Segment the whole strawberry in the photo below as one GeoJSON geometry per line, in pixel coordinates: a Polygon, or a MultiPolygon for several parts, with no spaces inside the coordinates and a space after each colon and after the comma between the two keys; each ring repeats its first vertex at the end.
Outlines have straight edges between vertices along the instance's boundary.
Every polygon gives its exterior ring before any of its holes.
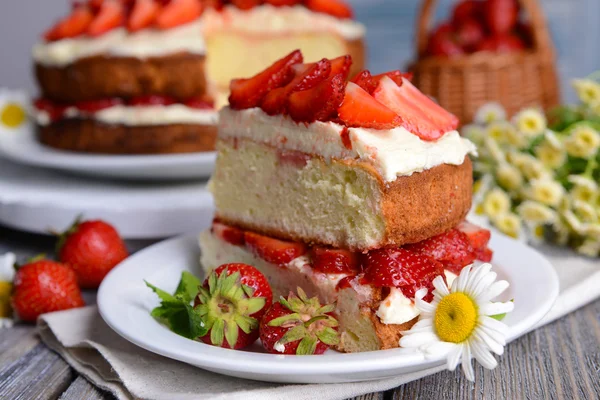
{"type": "Polygon", "coordinates": [[[258,329],[260,320],[272,302],[272,292],[266,277],[259,271],[250,265],[238,263],[239,264],[224,264],[212,272],[200,288],[195,303],[194,311],[199,314],[208,332],[200,338],[206,343],[225,348],[238,349],[246,347],[256,341],[259,335],[258,329]]]}
{"type": "Polygon", "coordinates": [[[38,261],[34,261],[19,268],[15,276],[12,300],[12,307],[21,320],[34,322],[40,314],[79,307],[84,305],[80,290],[77,284],[77,278],[73,270],[58,262],[43,259],[38,261]]]}
{"type": "Polygon", "coordinates": [[[72,268],[75,272],[81,288],[97,288],[109,271],[128,256],[128,252],[124,242],[114,227],[100,219],[82,222],[76,221],[73,226],[60,237],[57,247],[59,260],[72,268]]]}
{"type": "Polygon", "coordinates": [[[291,292],[287,299],[282,298],[267,311],[260,324],[260,338],[264,348],[270,353],[303,355],[322,354],[330,347],[339,343],[339,335],[337,331],[338,323],[331,313],[336,308],[333,304],[321,306],[317,297],[309,299],[302,289],[298,287],[298,297],[291,292]]]}

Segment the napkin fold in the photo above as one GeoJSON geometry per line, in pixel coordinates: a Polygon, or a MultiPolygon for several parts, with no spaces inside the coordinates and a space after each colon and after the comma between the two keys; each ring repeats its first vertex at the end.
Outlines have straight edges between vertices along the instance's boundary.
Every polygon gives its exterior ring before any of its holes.
{"type": "MultiPolygon", "coordinates": [[[[383,380],[340,384],[278,384],[246,380],[217,374],[151,353],[132,344],[111,330],[100,317],[96,305],[83,308],[42,315],[38,321],[38,330],[43,342],[59,354],[80,374],[97,386],[112,393],[119,399],[129,399],[140,398],[158,400],[180,399],[185,400],[207,399],[250,400],[264,400],[288,398],[299,400],[318,398],[322,400],[343,399],[369,393],[387,390],[446,369],[442,366],[383,380]]],[[[542,246],[537,249],[547,256],[558,272],[560,283],[560,295],[550,312],[533,329],[548,323],[600,297],[600,260],[575,256],[573,252],[548,246],[542,246]]]]}

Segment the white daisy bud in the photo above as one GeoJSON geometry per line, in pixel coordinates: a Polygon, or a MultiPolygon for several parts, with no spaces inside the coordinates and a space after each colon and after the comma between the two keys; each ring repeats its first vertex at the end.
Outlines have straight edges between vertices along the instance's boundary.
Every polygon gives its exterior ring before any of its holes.
{"type": "Polygon", "coordinates": [[[500,163],[505,162],[506,158],[505,154],[495,140],[488,138],[484,138],[484,148],[488,151],[489,155],[493,158],[495,162],[500,163]]]}
{"type": "Polygon", "coordinates": [[[501,144],[509,143],[509,136],[513,135],[516,130],[512,124],[507,121],[495,121],[490,123],[486,128],[485,133],[486,137],[492,139],[498,143],[501,144]]]}
{"type": "Polygon", "coordinates": [[[520,204],[517,208],[517,212],[524,220],[528,222],[532,222],[537,224],[550,223],[554,221],[557,217],[556,212],[549,207],[537,202],[527,200],[520,204]]]}
{"type": "Polygon", "coordinates": [[[564,149],[564,146],[561,140],[556,134],[556,133],[552,131],[547,129],[544,134],[544,143],[548,144],[556,149],[564,149]]]}
{"type": "Polygon", "coordinates": [[[575,200],[573,203],[573,210],[576,215],[579,219],[581,221],[585,223],[593,223],[597,222],[598,218],[598,214],[594,208],[590,203],[584,202],[580,200],[575,200]]]}
{"type": "Polygon", "coordinates": [[[579,124],[570,130],[570,135],[565,141],[565,147],[568,154],[574,157],[585,158],[587,159],[595,156],[600,146],[600,134],[595,129],[588,125],[579,124]]]}
{"type": "Polygon", "coordinates": [[[502,106],[498,103],[494,102],[490,102],[480,107],[475,114],[474,121],[479,124],[485,125],[495,121],[504,120],[506,119],[506,112],[502,106]]]}
{"type": "Polygon", "coordinates": [[[587,104],[591,104],[595,103],[600,102],[600,84],[592,80],[586,79],[573,79],[573,85],[576,91],[579,98],[583,103],[587,104]]]}
{"type": "Polygon", "coordinates": [[[519,132],[528,137],[531,138],[535,137],[544,133],[547,126],[547,122],[545,116],[540,110],[532,108],[528,108],[521,111],[513,117],[513,123],[519,132]]]}
{"type": "Polygon", "coordinates": [[[571,175],[568,177],[568,181],[574,184],[573,188],[570,190],[569,194],[574,200],[578,200],[592,204],[595,203],[600,195],[600,191],[597,183],[593,180],[589,178],[579,175],[571,175]]]}
{"type": "Polygon", "coordinates": [[[535,152],[537,157],[543,164],[546,168],[556,169],[562,166],[566,162],[567,158],[566,152],[562,149],[558,149],[554,147],[546,142],[545,142],[540,145],[536,147],[535,152]]]}
{"type": "Polygon", "coordinates": [[[461,134],[465,137],[473,142],[478,145],[482,144],[483,140],[485,136],[485,130],[482,126],[475,124],[469,124],[461,127],[461,134]]]}
{"type": "Polygon", "coordinates": [[[581,245],[576,248],[576,251],[581,254],[590,257],[597,257],[600,253],[600,240],[591,238],[585,240],[581,245]]]}
{"type": "Polygon", "coordinates": [[[565,190],[560,183],[549,179],[535,179],[530,182],[531,186],[525,189],[524,194],[530,199],[552,207],[557,207],[565,194],[565,190]]]}
{"type": "Polygon", "coordinates": [[[511,200],[506,192],[499,188],[494,188],[487,193],[484,198],[482,205],[483,211],[490,219],[494,219],[499,215],[503,214],[509,211],[511,207],[511,200]]]}
{"type": "Polygon", "coordinates": [[[496,171],[496,178],[499,184],[504,188],[510,191],[518,190],[523,184],[524,179],[519,169],[507,163],[503,163],[499,165],[496,171]]]}
{"type": "Polygon", "coordinates": [[[579,235],[585,235],[587,228],[578,218],[573,211],[569,210],[561,211],[561,215],[564,219],[567,225],[571,230],[579,235]]]}

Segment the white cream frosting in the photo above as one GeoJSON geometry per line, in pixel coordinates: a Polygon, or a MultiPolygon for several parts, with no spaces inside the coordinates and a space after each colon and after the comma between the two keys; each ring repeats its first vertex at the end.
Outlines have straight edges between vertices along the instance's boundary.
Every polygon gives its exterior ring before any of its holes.
{"type": "Polygon", "coordinates": [[[262,5],[248,10],[241,10],[233,6],[227,6],[221,11],[209,9],[204,13],[203,20],[205,24],[205,32],[209,34],[214,31],[225,30],[236,30],[253,34],[270,33],[278,34],[310,32],[333,32],[348,40],[361,39],[365,33],[365,27],[361,24],[350,19],[340,19],[327,14],[314,12],[300,5],[290,7],[288,6],[276,7],[269,5],[262,5]]]}
{"type": "Polygon", "coordinates": [[[99,55],[140,58],[157,57],[180,52],[186,52],[194,54],[205,54],[205,44],[202,33],[202,21],[199,19],[193,22],[174,28],[166,30],[147,29],[134,33],[130,33],[124,28],[117,28],[98,37],[93,38],[85,36],[80,37],[63,39],[58,41],[39,43],[33,47],[33,57],[36,62],[48,66],[64,66],[83,58],[99,55]]]}
{"type": "MultiPolygon", "coordinates": [[[[89,113],[83,112],[74,107],[70,107],[65,110],[65,117],[70,118],[88,118],[109,124],[120,124],[130,126],[164,125],[175,124],[186,124],[213,125],[217,123],[218,113],[213,110],[205,110],[192,108],[181,104],[175,104],[164,106],[160,105],[138,106],[132,106],[118,105],[107,108],[94,113],[89,113]]],[[[48,113],[34,108],[33,111],[33,117],[39,125],[47,125],[51,122],[48,113]]]]}
{"type": "Polygon", "coordinates": [[[406,176],[429,169],[442,164],[461,165],[467,153],[476,155],[476,148],[474,144],[459,135],[457,131],[449,131],[436,141],[424,141],[401,126],[390,130],[379,130],[359,128],[349,128],[349,137],[352,149],[345,148],[341,138],[342,126],[333,122],[314,122],[306,125],[297,123],[285,116],[269,116],[258,108],[235,111],[227,107],[220,110],[219,139],[242,138],[288,150],[293,150],[321,156],[326,159],[358,159],[372,164],[378,171],[386,182],[392,182],[399,176],[406,176]]]}

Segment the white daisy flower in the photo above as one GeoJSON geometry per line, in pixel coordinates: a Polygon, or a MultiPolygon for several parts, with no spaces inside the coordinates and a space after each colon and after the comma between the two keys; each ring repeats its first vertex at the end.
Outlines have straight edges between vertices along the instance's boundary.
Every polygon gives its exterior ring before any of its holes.
{"type": "Polygon", "coordinates": [[[590,126],[586,124],[579,124],[570,129],[570,134],[565,141],[565,148],[568,154],[574,157],[584,158],[588,159],[596,155],[600,146],[600,133],[590,126]]]}
{"type": "Polygon", "coordinates": [[[544,133],[547,127],[547,123],[546,118],[540,110],[533,108],[528,108],[521,111],[514,116],[512,120],[518,131],[529,138],[535,137],[544,133]]]}
{"type": "Polygon", "coordinates": [[[565,194],[565,189],[559,182],[549,179],[535,179],[530,182],[530,186],[524,190],[524,194],[528,199],[533,200],[552,207],[558,207],[565,194]]]}
{"type": "Polygon", "coordinates": [[[518,215],[510,212],[506,212],[496,216],[493,220],[493,223],[496,228],[506,235],[516,239],[521,236],[522,226],[522,222],[518,215]]]}
{"type": "Polygon", "coordinates": [[[581,221],[584,223],[595,223],[598,219],[598,214],[594,208],[591,204],[580,200],[574,200],[573,202],[572,209],[579,219],[581,221]]]}
{"type": "Polygon", "coordinates": [[[567,158],[567,152],[563,149],[558,149],[552,145],[548,142],[544,142],[535,148],[535,154],[545,167],[552,169],[556,169],[562,166],[566,162],[567,158]]]}
{"type": "Polygon", "coordinates": [[[556,219],[552,225],[552,229],[554,233],[554,239],[556,243],[563,246],[567,244],[570,236],[570,229],[568,225],[561,219],[556,219]]]}
{"type": "Polygon", "coordinates": [[[548,144],[554,148],[558,150],[564,149],[564,146],[561,140],[556,134],[556,133],[548,129],[547,129],[544,134],[544,142],[548,144]]]}
{"type": "Polygon", "coordinates": [[[27,122],[27,116],[30,103],[30,100],[28,96],[24,91],[18,90],[11,90],[3,88],[0,88],[0,127],[8,128],[12,130],[20,127],[27,122]]]}
{"type": "Polygon", "coordinates": [[[486,127],[485,132],[486,138],[493,139],[496,143],[502,144],[509,143],[509,138],[514,135],[516,131],[515,127],[507,121],[493,121],[486,127]]]}
{"type": "Polygon", "coordinates": [[[507,156],[507,160],[513,165],[520,169],[524,176],[529,180],[546,178],[550,178],[552,175],[551,171],[547,169],[541,161],[529,154],[517,152],[509,152],[507,156]]]}
{"type": "Polygon", "coordinates": [[[585,235],[587,230],[587,226],[581,221],[573,211],[569,210],[565,210],[561,212],[561,215],[564,219],[567,225],[571,230],[580,235],[585,235]]]}
{"type": "Polygon", "coordinates": [[[600,102],[600,84],[592,80],[588,79],[573,79],[573,85],[576,91],[579,98],[583,103],[587,104],[591,104],[595,103],[600,102]]]}
{"type": "Polygon", "coordinates": [[[462,135],[478,145],[482,143],[485,136],[485,130],[482,126],[475,124],[469,124],[462,127],[461,130],[462,135]]]}
{"type": "Polygon", "coordinates": [[[554,210],[547,206],[543,204],[534,201],[526,200],[517,207],[517,211],[520,216],[527,222],[538,224],[542,224],[554,222],[557,217],[557,213],[554,210]]]}
{"type": "Polygon", "coordinates": [[[433,282],[434,288],[434,300],[430,303],[423,301],[428,289],[420,289],[415,295],[415,304],[420,313],[419,320],[410,330],[403,332],[399,343],[401,347],[416,348],[428,357],[435,357],[441,355],[447,357],[447,366],[449,370],[454,371],[460,361],[466,378],[474,382],[474,372],[471,359],[474,358],[487,369],[494,369],[498,364],[492,353],[502,355],[506,344],[507,326],[491,316],[512,312],[514,308],[513,302],[493,302],[492,300],[507,289],[510,284],[506,281],[496,281],[497,274],[491,271],[492,266],[486,263],[476,267],[472,265],[464,268],[449,289],[441,276],[436,277],[433,282]]]}
{"type": "Polygon", "coordinates": [[[0,257],[0,328],[12,326],[13,322],[12,317],[11,319],[12,314],[10,302],[10,296],[12,288],[12,283],[15,273],[14,266],[16,259],[15,255],[12,253],[6,253],[0,257]]]}
{"type": "Polygon", "coordinates": [[[568,181],[574,185],[571,189],[569,193],[571,197],[575,200],[579,200],[584,202],[593,203],[599,198],[600,192],[598,185],[594,180],[584,176],[580,175],[568,175],[568,181]]]}
{"type": "Polygon", "coordinates": [[[594,224],[589,224],[587,225],[585,230],[585,234],[595,239],[600,241],[600,223],[592,223],[594,224]]]}
{"type": "Polygon", "coordinates": [[[583,255],[590,257],[597,257],[600,253],[600,240],[593,238],[588,238],[580,245],[576,249],[577,252],[583,255]]]}
{"type": "Polygon", "coordinates": [[[498,215],[503,214],[509,211],[511,207],[511,200],[509,196],[506,192],[499,188],[494,188],[486,193],[482,204],[483,212],[491,219],[495,219],[498,215]]]}
{"type": "Polygon", "coordinates": [[[527,231],[527,241],[534,244],[540,244],[544,242],[545,236],[545,224],[541,223],[537,223],[528,221],[525,222],[527,228],[526,233],[527,231]]]}
{"type": "Polygon", "coordinates": [[[478,109],[474,116],[474,121],[479,124],[486,125],[490,123],[495,121],[506,120],[506,112],[504,108],[498,103],[494,102],[489,103],[485,104],[478,109]]]}
{"type": "Polygon", "coordinates": [[[513,191],[519,189],[523,184],[524,180],[522,175],[519,169],[507,163],[503,163],[498,166],[496,173],[496,178],[499,184],[504,188],[508,190],[513,191]]]}
{"type": "Polygon", "coordinates": [[[483,147],[494,160],[496,162],[500,163],[505,162],[506,158],[504,151],[500,147],[496,140],[486,137],[484,140],[483,147]]]}

